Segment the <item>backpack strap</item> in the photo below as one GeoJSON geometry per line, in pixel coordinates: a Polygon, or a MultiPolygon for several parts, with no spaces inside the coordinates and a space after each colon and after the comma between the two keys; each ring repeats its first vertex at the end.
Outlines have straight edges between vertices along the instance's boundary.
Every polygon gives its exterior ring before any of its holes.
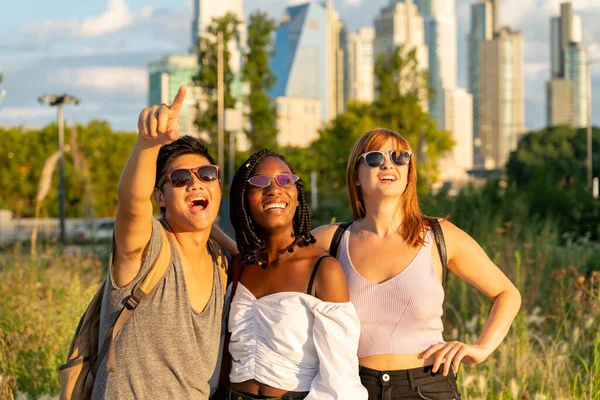
{"type": "Polygon", "coordinates": [[[161,248],[157,258],[141,280],[133,287],[132,292],[123,308],[120,312],[114,324],[109,330],[106,335],[98,360],[102,360],[108,351],[108,356],[106,365],[108,373],[116,371],[115,340],[116,336],[131,316],[137,306],[157,289],[158,285],[166,276],[171,269],[167,268],[171,265],[172,257],[174,250],[172,241],[165,229],[161,227],[161,248]]]}
{"type": "Polygon", "coordinates": [[[324,255],[319,258],[315,264],[313,268],[309,282],[307,291],[306,293],[310,295],[312,292],[313,285],[316,275],[318,269],[321,262],[324,258],[330,257],[330,255],[324,255]]]}
{"type": "Polygon", "coordinates": [[[210,237],[207,243],[209,251],[214,262],[217,263],[220,277],[224,293],[225,294],[227,290],[227,287],[230,282],[229,269],[229,263],[221,245],[218,242],[211,238],[210,237]]]}
{"type": "MultiPolygon", "coordinates": [[[[231,335],[227,326],[225,335],[222,353],[220,374],[217,389],[214,395],[217,398],[226,398],[224,397],[229,385],[229,375],[231,360],[231,355],[228,348],[229,346],[231,335]]],[[[231,277],[230,281],[232,289],[227,308],[226,309],[230,311],[232,301],[237,289],[239,281],[240,281],[243,271],[245,265],[240,261],[240,265],[238,270],[231,269],[231,273],[229,274],[231,277]]],[[[227,314],[224,319],[226,322],[229,319],[227,314]]]]}
{"type": "Polygon", "coordinates": [[[438,220],[434,218],[435,219],[431,219],[431,228],[433,232],[436,244],[442,265],[442,285],[445,291],[446,288],[447,274],[447,267],[448,269],[447,260],[447,251],[444,236],[442,229],[438,220]]]}
{"type": "Polygon", "coordinates": [[[337,228],[332,238],[331,245],[330,243],[329,254],[336,259],[338,255],[338,251],[341,240],[344,233],[353,222],[342,222],[337,228]]]}
{"type": "Polygon", "coordinates": [[[444,292],[444,298],[442,306],[443,311],[443,315],[442,320],[445,326],[446,314],[445,309],[446,297],[445,293],[447,288],[447,271],[448,267],[447,258],[447,251],[443,231],[438,220],[435,218],[431,218],[429,221],[434,237],[442,265],[442,285],[444,292]]]}

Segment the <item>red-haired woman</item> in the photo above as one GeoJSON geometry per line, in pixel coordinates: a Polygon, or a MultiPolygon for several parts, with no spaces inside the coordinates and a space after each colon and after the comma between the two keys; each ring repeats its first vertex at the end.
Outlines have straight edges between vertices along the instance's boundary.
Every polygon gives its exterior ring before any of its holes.
{"type": "MultiPolygon", "coordinates": [[[[473,345],[457,341],[445,342],[442,338],[442,321],[444,294],[442,283],[442,265],[432,230],[433,219],[426,217],[420,210],[417,195],[417,177],[416,166],[409,143],[396,132],[385,129],[374,129],[363,135],[354,145],[347,165],[347,187],[354,220],[342,235],[337,256],[344,269],[348,281],[351,301],[356,309],[362,326],[358,353],[361,379],[369,394],[369,399],[460,399],[456,383],[456,373],[460,362],[475,364],[484,361],[501,343],[520,307],[520,295],[517,289],[471,237],[447,220],[439,220],[445,238],[448,266],[456,275],[481,291],[495,303],[482,333],[473,345]]],[[[333,224],[317,228],[314,232],[318,245],[327,250],[339,225],[333,224]]]]}

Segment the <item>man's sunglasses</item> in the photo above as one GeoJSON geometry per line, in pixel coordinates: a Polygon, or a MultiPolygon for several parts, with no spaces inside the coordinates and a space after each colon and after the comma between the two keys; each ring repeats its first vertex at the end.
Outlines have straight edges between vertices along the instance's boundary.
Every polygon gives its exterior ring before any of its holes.
{"type": "Polygon", "coordinates": [[[406,150],[398,150],[394,149],[386,152],[378,151],[372,151],[361,154],[359,158],[361,157],[365,159],[365,164],[371,168],[378,168],[385,164],[385,155],[388,154],[390,158],[391,162],[397,166],[402,166],[407,165],[410,161],[411,156],[413,152],[406,150]]]}
{"type": "Polygon", "coordinates": [[[169,180],[172,186],[177,188],[187,186],[192,178],[192,173],[196,175],[199,180],[206,182],[212,182],[219,179],[219,170],[217,166],[211,165],[207,165],[189,169],[176,169],[165,174],[159,181],[157,187],[158,188],[162,187],[165,181],[169,180]]]}
{"type": "Polygon", "coordinates": [[[281,173],[283,174],[278,174],[272,177],[265,175],[255,175],[249,178],[248,181],[251,185],[262,188],[265,188],[269,186],[272,180],[273,180],[281,187],[289,185],[296,183],[299,179],[297,175],[289,173],[281,173]]]}

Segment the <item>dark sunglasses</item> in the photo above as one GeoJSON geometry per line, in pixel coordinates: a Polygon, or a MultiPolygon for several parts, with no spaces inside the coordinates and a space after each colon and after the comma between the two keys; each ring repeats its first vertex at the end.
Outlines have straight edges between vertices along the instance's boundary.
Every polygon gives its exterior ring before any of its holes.
{"type": "Polygon", "coordinates": [[[249,178],[248,181],[251,185],[262,188],[265,188],[269,186],[272,180],[273,180],[281,187],[289,185],[296,183],[299,179],[297,175],[289,173],[281,173],[283,174],[278,174],[272,177],[265,175],[256,175],[249,178]]]}
{"type": "Polygon", "coordinates": [[[399,150],[393,149],[387,152],[377,151],[372,151],[361,154],[359,158],[361,157],[365,159],[365,164],[371,168],[377,168],[382,166],[385,162],[384,156],[388,154],[392,163],[398,166],[402,166],[407,165],[410,161],[411,156],[413,152],[406,150],[399,150]]]}
{"type": "Polygon", "coordinates": [[[211,165],[207,165],[189,169],[176,169],[165,174],[158,182],[157,188],[161,187],[167,179],[168,179],[173,187],[182,187],[188,185],[192,178],[192,173],[196,175],[202,182],[212,182],[219,179],[219,171],[217,166],[211,165]]]}

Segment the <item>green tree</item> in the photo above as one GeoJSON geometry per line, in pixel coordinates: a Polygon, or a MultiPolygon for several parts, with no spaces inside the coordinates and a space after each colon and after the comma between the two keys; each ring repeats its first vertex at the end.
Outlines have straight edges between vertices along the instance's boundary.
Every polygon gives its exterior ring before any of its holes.
{"type": "MultiPolygon", "coordinates": [[[[587,133],[585,129],[577,129],[567,126],[556,126],[528,133],[520,141],[516,150],[512,152],[506,166],[507,173],[510,181],[519,186],[542,180],[557,184],[571,186],[577,184],[586,184],[587,133]]],[[[593,176],[600,176],[600,152],[596,151],[593,154],[593,176]]],[[[593,141],[592,145],[593,149],[598,149],[600,145],[600,130],[594,128],[592,133],[593,141]]]]}
{"type": "MultiPolygon", "coordinates": [[[[122,169],[136,140],[136,133],[114,132],[106,121],[91,121],[85,126],[81,125],[77,127],[77,146],[80,154],[74,155],[71,127],[65,127],[65,143],[69,144],[65,152],[66,204],[66,213],[68,217],[82,217],[92,214],[98,216],[115,216],[117,204],[117,184],[122,169]],[[75,162],[78,156],[86,162],[75,162]]],[[[26,131],[21,128],[0,129],[0,158],[3,162],[0,172],[0,208],[10,209],[18,217],[34,217],[35,201],[42,169],[46,160],[57,150],[57,124],[51,124],[41,129],[34,131],[26,131]]],[[[58,213],[58,168],[53,175],[49,193],[42,205],[41,217],[56,217],[58,213]]]]}
{"type": "Polygon", "coordinates": [[[208,132],[211,139],[216,138],[208,144],[212,154],[216,154],[216,147],[218,112],[217,104],[218,74],[218,36],[221,32],[223,47],[223,68],[224,90],[224,108],[232,108],[236,104],[232,94],[231,87],[234,77],[229,64],[231,55],[228,47],[231,42],[238,42],[237,27],[239,23],[235,14],[228,13],[222,17],[214,19],[198,42],[197,49],[199,68],[197,75],[193,79],[194,83],[201,88],[204,94],[204,100],[201,104],[196,123],[200,131],[208,132]]]}
{"type": "MultiPolygon", "coordinates": [[[[520,141],[516,150],[512,152],[506,166],[507,175],[511,184],[509,189],[515,191],[524,199],[529,209],[529,214],[541,218],[547,218],[557,223],[562,233],[569,233],[576,237],[590,236],[594,241],[600,237],[600,201],[593,198],[587,185],[587,169],[586,165],[587,149],[587,129],[577,129],[567,126],[556,126],[528,133],[520,141]]],[[[600,153],[596,151],[593,155],[593,175],[597,177],[600,173],[600,153]]],[[[600,145],[600,130],[593,129],[593,149],[598,149],[600,145]]]]}
{"type": "Polygon", "coordinates": [[[451,149],[454,143],[449,132],[437,129],[435,123],[423,109],[424,97],[429,91],[427,84],[427,75],[419,68],[415,50],[406,51],[401,47],[391,54],[378,56],[374,71],[377,83],[378,99],[371,104],[363,103],[350,103],[345,112],[333,120],[322,130],[319,138],[312,145],[316,156],[319,160],[319,180],[327,182],[334,197],[345,200],[345,194],[341,194],[345,186],[345,171],[348,158],[352,145],[362,134],[375,127],[384,127],[398,132],[411,143],[419,164],[419,184],[421,190],[426,190],[429,184],[437,179],[437,165],[440,158],[451,149]]]}
{"type": "Polygon", "coordinates": [[[391,129],[401,134],[412,146],[419,165],[419,185],[421,190],[426,190],[438,177],[438,165],[440,158],[454,147],[454,142],[449,132],[437,129],[436,124],[422,107],[427,101],[427,97],[435,94],[428,86],[428,76],[424,69],[419,66],[415,49],[410,49],[400,46],[392,53],[388,55],[380,55],[375,63],[374,74],[378,83],[378,97],[372,106],[372,115],[376,123],[383,127],[391,129]]]}
{"type": "Polygon", "coordinates": [[[244,80],[250,84],[250,93],[248,99],[250,110],[248,114],[252,128],[247,133],[252,145],[252,149],[257,150],[261,148],[267,148],[275,150],[277,146],[276,138],[277,134],[276,122],[277,118],[276,109],[272,103],[268,93],[275,83],[276,79],[269,66],[269,58],[272,54],[270,50],[273,42],[272,35],[276,28],[276,24],[274,20],[268,17],[267,13],[260,11],[255,11],[250,17],[248,28],[248,50],[243,71],[244,80]]]}

